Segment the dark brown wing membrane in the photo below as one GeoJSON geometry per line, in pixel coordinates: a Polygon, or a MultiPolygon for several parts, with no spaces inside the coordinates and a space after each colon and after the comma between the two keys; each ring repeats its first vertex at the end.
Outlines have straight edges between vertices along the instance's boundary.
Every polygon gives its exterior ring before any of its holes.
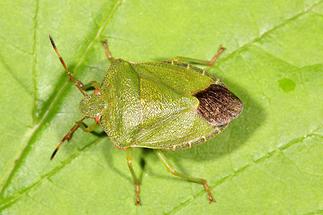
{"type": "Polygon", "coordinates": [[[199,114],[201,114],[207,121],[213,125],[217,126],[221,126],[225,125],[229,123],[240,114],[241,110],[242,112],[243,105],[239,98],[237,97],[226,88],[224,86],[216,84],[211,84],[208,88],[193,95],[198,99],[200,103],[198,109],[199,114]]]}

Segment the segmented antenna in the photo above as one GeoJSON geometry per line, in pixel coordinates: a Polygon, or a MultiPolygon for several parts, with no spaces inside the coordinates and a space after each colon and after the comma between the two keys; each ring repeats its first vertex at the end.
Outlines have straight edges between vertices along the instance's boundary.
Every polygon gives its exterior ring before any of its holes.
{"type": "Polygon", "coordinates": [[[84,84],[80,81],[76,79],[75,78],[69,70],[66,64],[57,48],[53,39],[50,34],[49,37],[52,46],[58,57],[66,72],[68,76],[70,81],[74,83],[74,84],[85,97],[87,94],[83,88],[84,88],[84,84]]]}

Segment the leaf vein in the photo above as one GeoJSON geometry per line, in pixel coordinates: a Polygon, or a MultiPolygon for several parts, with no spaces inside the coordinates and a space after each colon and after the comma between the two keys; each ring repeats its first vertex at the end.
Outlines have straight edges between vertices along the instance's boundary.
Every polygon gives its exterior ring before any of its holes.
{"type": "MultiPolygon", "coordinates": [[[[268,160],[272,158],[276,153],[280,153],[297,144],[303,143],[305,139],[309,138],[310,137],[322,137],[321,135],[317,134],[314,131],[310,133],[293,139],[279,147],[278,147],[272,151],[268,152],[261,157],[257,159],[253,160],[249,163],[246,164],[238,169],[234,170],[233,171],[232,173],[225,176],[215,182],[211,185],[210,184],[211,189],[213,189],[218,186],[225,183],[226,181],[231,180],[235,177],[239,175],[253,166],[268,160]]],[[[181,203],[170,210],[166,213],[164,214],[175,214],[186,207],[187,206],[197,198],[205,194],[205,190],[202,190],[193,195],[193,198],[181,203]]]]}
{"type": "Polygon", "coordinates": [[[64,167],[70,164],[84,151],[94,146],[105,138],[99,138],[97,139],[81,148],[81,149],[74,154],[68,157],[66,160],[62,161],[61,165],[58,166],[52,169],[52,170],[41,176],[40,176],[39,180],[36,181],[27,187],[21,190],[15,195],[8,198],[0,205],[0,212],[11,205],[20,200],[23,195],[28,193],[28,192],[34,188],[36,188],[41,185],[42,181],[46,179],[50,180],[50,177],[54,176],[55,174],[60,172],[64,167]]]}
{"type": "Polygon", "coordinates": [[[32,93],[28,88],[18,77],[13,71],[10,66],[6,63],[3,57],[0,52],[0,63],[3,65],[6,70],[6,71],[18,84],[20,86],[26,91],[28,95],[32,96],[32,93]]]}
{"type": "Polygon", "coordinates": [[[38,84],[37,80],[38,76],[37,71],[38,55],[37,44],[38,36],[37,38],[38,24],[39,4],[39,0],[36,0],[36,4],[35,9],[33,20],[33,35],[32,54],[33,58],[32,63],[32,72],[33,88],[34,92],[33,111],[32,116],[34,121],[34,123],[37,117],[37,111],[39,95],[38,92],[38,84]]]}
{"type": "Polygon", "coordinates": [[[217,65],[219,66],[223,63],[232,58],[237,54],[244,51],[251,45],[259,41],[271,33],[283,27],[288,24],[288,23],[293,21],[312,11],[313,8],[323,3],[323,0],[322,0],[318,2],[306,9],[301,12],[294,15],[289,18],[286,19],[277,25],[267,31],[266,31],[259,36],[241,46],[232,52],[227,56],[223,58],[222,59],[217,65]]]}

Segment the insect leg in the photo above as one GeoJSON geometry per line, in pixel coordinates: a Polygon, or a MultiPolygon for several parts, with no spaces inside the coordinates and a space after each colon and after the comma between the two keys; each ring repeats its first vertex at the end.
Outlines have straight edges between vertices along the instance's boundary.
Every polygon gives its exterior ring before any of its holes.
{"type": "Polygon", "coordinates": [[[168,161],[164,154],[159,150],[156,151],[157,155],[166,168],[168,172],[169,172],[173,175],[183,179],[184,180],[191,182],[196,183],[203,185],[205,191],[207,192],[208,196],[209,203],[216,201],[214,199],[211,191],[206,180],[202,178],[198,178],[185,175],[186,174],[181,173],[174,169],[168,161]]]}
{"type": "Polygon", "coordinates": [[[135,187],[136,201],[136,205],[140,205],[140,182],[135,173],[133,168],[132,161],[133,161],[131,153],[132,149],[128,149],[126,150],[127,154],[127,163],[132,176],[135,187]]]}
{"type": "Polygon", "coordinates": [[[108,42],[109,41],[105,40],[101,42],[103,43],[102,44],[104,48],[105,52],[105,54],[108,60],[110,61],[114,59],[111,52],[109,48],[108,42]]]}
{"type": "Polygon", "coordinates": [[[52,37],[49,34],[49,38],[53,48],[57,55],[66,72],[68,76],[70,81],[74,83],[74,84],[84,96],[87,95],[87,94],[83,88],[84,86],[84,84],[80,81],[76,79],[75,78],[69,70],[66,64],[57,48],[55,43],[52,37]]]}
{"type": "Polygon", "coordinates": [[[225,50],[225,48],[221,45],[219,49],[217,51],[212,57],[209,61],[207,66],[211,66],[209,67],[213,66],[219,57],[225,50]]]}
{"type": "Polygon", "coordinates": [[[225,48],[221,46],[220,47],[217,51],[212,57],[210,60],[203,60],[191,58],[179,56],[172,58],[171,61],[173,63],[179,62],[182,63],[193,64],[197,65],[208,66],[210,67],[214,65],[216,61],[223,52],[224,52],[225,48]]]}
{"type": "Polygon", "coordinates": [[[85,128],[83,129],[84,126],[83,121],[85,118],[85,117],[80,120],[76,122],[75,123],[74,125],[69,131],[62,139],[59,144],[58,143],[55,149],[52,154],[50,159],[52,160],[55,156],[57,152],[63,143],[65,143],[65,142],[70,140],[75,132],[78,128],[82,127],[82,129],[86,131],[87,128],[85,128]]]}

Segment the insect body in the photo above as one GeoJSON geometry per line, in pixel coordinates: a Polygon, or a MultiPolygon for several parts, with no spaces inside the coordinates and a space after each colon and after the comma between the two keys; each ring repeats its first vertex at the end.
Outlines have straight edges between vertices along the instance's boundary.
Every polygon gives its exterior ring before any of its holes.
{"type": "Polygon", "coordinates": [[[74,132],[80,127],[86,131],[91,131],[92,127],[85,126],[83,120],[87,118],[93,118],[101,127],[109,137],[115,146],[127,152],[128,165],[134,181],[136,196],[136,204],[140,205],[140,183],[133,169],[131,152],[131,148],[146,148],[155,149],[157,155],[170,173],[185,180],[201,184],[204,188],[208,195],[209,202],[214,201],[211,191],[205,179],[187,176],[178,172],[170,165],[162,151],[167,150],[175,150],[189,148],[196,144],[201,143],[220,132],[235,118],[239,115],[242,109],[242,103],[236,96],[227,89],[221,81],[205,72],[205,71],[190,64],[191,63],[210,66],[214,64],[219,55],[223,52],[225,48],[220,48],[210,61],[204,61],[180,57],[175,58],[169,61],[146,63],[133,63],[112,57],[107,42],[103,43],[106,55],[111,64],[102,83],[92,82],[87,86],[72,76],[57,49],[52,38],[50,37],[51,42],[70,79],[84,96],[80,104],[80,108],[83,118],[75,124],[58,145],[52,155],[51,160],[59,148],[66,140],[70,140],[74,132]],[[90,95],[85,91],[90,87],[94,87],[94,93],[90,95]]]}

